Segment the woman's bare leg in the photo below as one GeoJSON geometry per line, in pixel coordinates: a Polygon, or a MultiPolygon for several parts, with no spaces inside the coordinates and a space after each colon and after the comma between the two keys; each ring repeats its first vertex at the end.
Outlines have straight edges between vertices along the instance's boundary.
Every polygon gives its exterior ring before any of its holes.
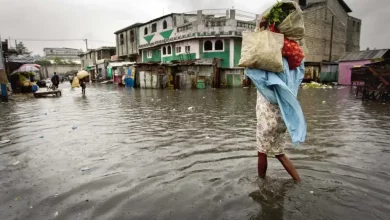
{"type": "Polygon", "coordinates": [[[261,178],[265,178],[267,169],[267,155],[263,153],[258,152],[258,176],[261,178]]]}
{"type": "Polygon", "coordinates": [[[301,180],[299,175],[293,164],[290,160],[286,155],[282,154],[283,155],[277,155],[276,157],[282,164],[285,169],[296,182],[300,182],[301,180]]]}

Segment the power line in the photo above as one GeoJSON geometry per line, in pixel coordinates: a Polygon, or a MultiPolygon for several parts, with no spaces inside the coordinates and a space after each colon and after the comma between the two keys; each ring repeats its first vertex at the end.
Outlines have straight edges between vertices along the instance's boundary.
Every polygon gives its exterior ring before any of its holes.
{"type": "Polygon", "coordinates": [[[27,38],[12,38],[10,39],[21,41],[82,41],[86,39],[39,39],[29,38],[31,39],[27,38]]]}
{"type": "MultiPolygon", "coordinates": [[[[87,39],[46,39],[30,38],[11,38],[9,39],[20,41],[32,41],[47,42],[52,41],[50,42],[61,41],[84,41],[87,39]]],[[[102,40],[88,39],[88,41],[99,42],[104,43],[108,43],[112,44],[113,42],[106,41],[102,40]]]]}

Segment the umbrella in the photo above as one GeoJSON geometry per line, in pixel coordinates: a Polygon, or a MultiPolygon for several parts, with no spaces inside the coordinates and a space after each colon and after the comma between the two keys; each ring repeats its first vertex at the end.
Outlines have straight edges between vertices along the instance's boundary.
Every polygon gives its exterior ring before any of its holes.
{"type": "Polygon", "coordinates": [[[12,74],[17,72],[21,73],[22,72],[34,72],[39,71],[41,66],[36,64],[24,64],[16,70],[12,72],[12,74]]]}
{"type": "Polygon", "coordinates": [[[82,79],[90,75],[89,74],[87,71],[83,70],[79,71],[77,74],[77,78],[82,79]]]}

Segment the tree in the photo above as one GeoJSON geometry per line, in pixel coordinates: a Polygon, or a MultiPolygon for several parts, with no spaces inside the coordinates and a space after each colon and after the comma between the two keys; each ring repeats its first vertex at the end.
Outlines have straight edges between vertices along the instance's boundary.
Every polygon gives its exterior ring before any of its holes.
{"type": "Polygon", "coordinates": [[[55,57],[54,59],[54,63],[58,65],[65,64],[67,63],[65,62],[59,57],[55,57]]]}
{"type": "Polygon", "coordinates": [[[30,55],[31,53],[24,44],[23,42],[19,42],[16,46],[16,48],[15,48],[19,56],[20,55],[30,55]]]}
{"type": "Polygon", "coordinates": [[[45,59],[41,60],[37,60],[36,59],[35,64],[37,64],[41,66],[47,66],[51,65],[51,62],[48,60],[45,59]]]}
{"type": "Polygon", "coordinates": [[[72,65],[76,65],[76,63],[74,61],[70,60],[69,61],[68,59],[67,64],[72,65]]]}

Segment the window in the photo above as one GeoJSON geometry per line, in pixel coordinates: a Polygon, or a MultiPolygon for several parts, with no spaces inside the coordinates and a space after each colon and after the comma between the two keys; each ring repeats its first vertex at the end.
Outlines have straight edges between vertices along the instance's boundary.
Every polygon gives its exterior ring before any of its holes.
{"type": "Polygon", "coordinates": [[[151,33],[153,33],[157,31],[157,25],[155,22],[153,25],[152,23],[152,28],[151,33]]]}
{"type": "Polygon", "coordinates": [[[120,45],[123,45],[124,43],[124,38],[123,34],[120,34],[120,45]]]}
{"type": "Polygon", "coordinates": [[[360,32],[360,22],[357,22],[357,31],[360,32]]]}
{"type": "Polygon", "coordinates": [[[176,53],[181,53],[181,47],[176,47],[176,53]]]}
{"type": "Polygon", "coordinates": [[[172,54],[172,51],[171,46],[168,46],[168,50],[167,53],[168,55],[172,54]]]}
{"type": "Polygon", "coordinates": [[[90,59],[92,59],[92,53],[90,53],[89,56],[90,59]]]}
{"type": "Polygon", "coordinates": [[[147,58],[152,58],[152,51],[151,50],[147,50],[147,58]]]}
{"type": "Polygon", "coordinates": [[[130,41],[132,44],[135,40],[134,34],[134,30],[131,30],[130,33],[130,41]]]}
{"type": "Polygon", "coordinates": [[[355,21],[353,21],[353,27],[355,27],[355,21]]]}
{"type": "Polygon", "coordinates": [[[208,40],[206,42],[205,40],[204,46],[204,50],[207,51],[211,51],[213,49],[212,42],[208,40]]]}
{"type": "Polygon", "coordinates": [[[146,26],[144,29],[144,35],[147,35],[148,33],[148,28],[146,26]]]}
{"type": "Polygon", "coordinates": [[[167,23],[165,19],[163,22],[163,29],[167,29],[167,23]]]}
{"type": "Polygon", "coordinates": [[[190,51],[190,46],[185,46],[185,51],[186,53],[190,53],[191,49],[190,51]]]}
{"type": "Polygon", "coordinates": [[[166,55],[166,47],[163,47],[163,55],[166,55]]]}
{"type": "Polygon", "coordinates": [[[217,40],[215,43],[215,50],[223,50],[223,42],[221,40],[217,40]]]}

